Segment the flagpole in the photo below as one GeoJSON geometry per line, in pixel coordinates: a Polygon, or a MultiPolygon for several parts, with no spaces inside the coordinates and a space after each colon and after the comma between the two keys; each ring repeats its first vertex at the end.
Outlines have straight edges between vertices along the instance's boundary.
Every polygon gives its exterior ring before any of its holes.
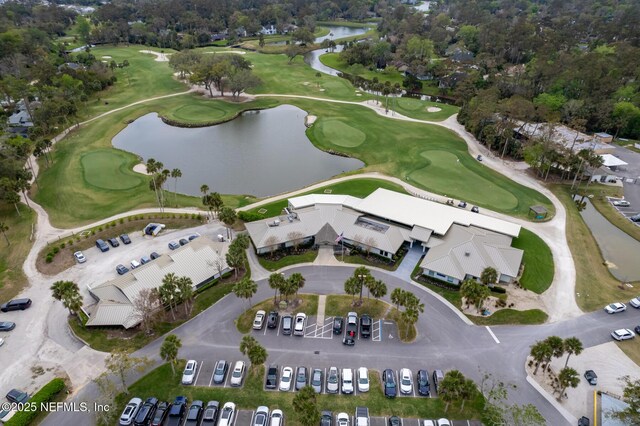
{"type": "Polygon", "coordinates": [[[343,242],[344,238],[342,238],[341,241],[341,248],[342,246],[341,253],[341,261],[344,262],[344,246],[343,242]]]}

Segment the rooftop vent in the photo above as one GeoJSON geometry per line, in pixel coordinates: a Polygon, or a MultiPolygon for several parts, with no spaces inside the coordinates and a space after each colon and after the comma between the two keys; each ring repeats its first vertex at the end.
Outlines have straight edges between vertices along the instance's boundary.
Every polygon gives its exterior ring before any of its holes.
{"type": "Polygon", "coordinates": [[[470,252],[469,251],[465,251],[465,256],[468,256],[466,257],[470,256],[470,252]]]}

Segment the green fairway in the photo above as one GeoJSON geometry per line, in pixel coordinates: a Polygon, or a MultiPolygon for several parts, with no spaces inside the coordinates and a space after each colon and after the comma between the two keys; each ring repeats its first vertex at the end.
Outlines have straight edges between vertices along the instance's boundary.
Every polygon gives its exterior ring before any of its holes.
{"type": "Polygon", "coordinates": [[[84,179],[86,183],[99,189],[112,190],[125,190],[134,188],[143,184],[145,180],[142,175],[128,172],[137,162],[124,152],[112,149],[104,149],[90,152],[83,155],[80,160],[84,179]]]}
{"type": "Polygon", "coordinates": [[[401,85],[404,77],[399,71],[395,70],[393,72],[369,70],[369,69],[361,66],[353,67],[340,60],[340,53],[327,53],[320,56],[320,61],[327,66],[348,74],[354,74],[369,80],[373,80],[373,78],[377,78],[381,83],[390,82],[392,87],[397,83],[401,85]],[[355,73],[356,69],[360,71],[355,73]]]}
{"type": "Polygon", "coordinates": [[[454,114],[458,113],[459,109],[458,107],[442,103],[430,102],[412,98],[401,97],[394,100],[393,109],[403,115],[413,118],[431,121],[439,121],[444,120],[454,114]],[[437,108],[441,110],[430,112],[428,108],[437,108]]]}
{"type": "Polygon", "coordinates": [[[320,122],[318,131],[321,132],[324,139],[333,141],[331,142],[336,145],[344,147],[356,147],[362,144],[366,138],[366,134],[362,131],[352,126],[337,118],[331,118],[320,122]]]}
{"type": "Polygon", "coordinates": [[[554,264],[552,254],[550,249],[542,239],[532,232],[522,227],[519,237],[514,239],[512,243],[512,247],[524,250],[523,263],[525,268],[523,275],[520,280],[521,285],[525,288],[540,294],[547,290],[553,281],[554,271],[554,264]]]}
{"type": "Polygon", "coordinates": [[[223,119],[227,114],[229,112],[213,103],[207,104],[186,104],[178,107],[169,113],[174,119],[185,122],[195,122],[202,121],[209,122],[223,119]]]}

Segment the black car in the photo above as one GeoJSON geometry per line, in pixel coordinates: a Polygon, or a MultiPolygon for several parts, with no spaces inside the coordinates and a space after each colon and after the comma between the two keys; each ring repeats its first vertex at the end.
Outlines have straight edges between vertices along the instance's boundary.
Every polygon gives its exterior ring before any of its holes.
{"type": "Polygon", "coordinates": [[[343,317],[335,317],[333,323],[333,333],[336,334],[342,334],[344,321],[343,317]]]}
{"type": "Polygon", "coordinates": [[[397,416],[390,416],[388,420],[388,426],[401,426],[401,419],[397,416]]]}
{"type": "Polygon", "coordinates": [[[187,399],[183,396],[179,396],[175,398],[174,403],[170,406],[165,426],[179,426],[181,425],[186,412],[187,399]]]}
{"type": "Polygon", "coordinates": [[[109,251],[109,247],[102,239],[98,239],[95,244],[96,244],[97,247],[103,252],[109,251]]]}
{"type": "Polygon", "coordinates": [[[366,314],[363,314],[360,319],[360,333],[363,338],[369,338],[371,334],[371,332],[372,320],[370,316],[366,314]]]}
{"type": "Polygon", "coordinates": [[[6,395],[7,400],[11,402],[18,403],[23,403],[29,400],[29,395],[25,392],[21,391],[17,389],[11,389],[6,395]]]}
{"type": "Polygon", "coordinates": [[[417,386],[418,394],[424,396],[430,396],[429,373],[425,370],[419,370],[417,374],[417,386]]]}
{"type": "Polygon", "coordinates": [[[194,235],[190,235],[188,238],[189,241],[193,241],[193,240],[198,238],[199,236],[200,235],[193,234],[194,235]]]}
{"type": "Polygon", "coordinates": [[[331,411],[322,411],[321,415],[320,426],[333,426],[333,415],[331,411]]]}
{"type": "Polygon", "coordinates": [[[395,398],[397,394],[396,380],[394,371],[390,369],[387,369],[383,371],[382,381],[383,380],[384,391],[384,395],[388,398],[395,398]]]}
{"type": "Polygon", "coordinates": [[[119,275],[122,275],[130,271],[129,270],[125,265],[119,264],[116,266],[116,270],[119,275]]]}
{"type": "Polygon", "coordinates": [[[8,302],[0,306],[0,310],[3,312],[6,312],[18,310],[24,310],[30,307],[32,303],[31,299],[26,298],[22,299],[15,299],[8,302]]]}
{"type": "Polygon", "coordinates": [[[268,389],[275,389],[277,385],[278,379],[278,366],[276,365],[270,365],[267,372],[265,387],[268,389]]]}
{"type": "Polygon", "coordinates": [[[0,331],[10,331],[14,329],[16,324],[14,322],[4,321],[5,322],[0,322],[0,331]]]}
{"type": "Polygon", "coordinates": [[[634,331],[637,333],[635,334],[639,334],[640,332],[640,324],[638,327],[637,325],[634,329],[634,331]]]}
{"type": "Polygon", "coordinates": [[[590,426],[590,422],[589,418],[583,416],[583,417],[580,418],[578,422],[578,426],[590,426]]]}
{"type": "Polygon", "coordinates": [[[584,376],[587,381],[590,385],[597,385],[597,377],[596,373],[592,370],[587,370],[584,374],[584,376]]]}
{"type": "Polygon", "coordinates": [[[120,237],[119,237],[122,242],[126,245],[131,243],[130,237],[126,234],[121,234],[120,237]]]}
{"type": "Polygon", "coordinates": [[[152,426],[159,426],[163,425],[165,421],[169,411],[169,404],[163,401],[158,403],[153,419],[150,424],[152,426]]]}
{"type": "Polygon", "coordinates": [[[209,401],[207,404],[202,417],[201,425],[215,425],[217,421],[219,410],[219,401],[209,401]]]}
{"type": "Polygon", "coordinates": [[[160,257],[160,254],[156,253],[158,252],[153,252],[149,254],[151,255],[150,256],[151,260],[154,260],[160,257]]]}
{"type": "Polygon", "coordinates": [[[117,239],[115,238],[110,238],[107,240],[112,247],[118,247],[120,245],[117,239]]]}
{"type": "Polygon", "coordinates": [[[272,311],[268,314],[267,321],[267,328],[272,329],[273,329],[277,328],[279,321],[279,315],[276,311],[272,311]]]}
{"type": "Polygon", "coordinates": [[[184,426],[196,426],[199,424],[200,418],[202,414],[203,408],[203,402],[199,400],[193,401],[188,410],[184,426]]]}
{"type": "Polygon", "coordinates": [[[461,201],[458,203],[458,207],[462,208],[466,208],[467,204],[465,201],[461,201]]]}
{"type": "Polygon", "coordinates": [[[189,243],[189,240],[188,240],[184,238],[180,239],[179,242],[180,246],[183,246],[189,243]]]}
{"type": "Polygon", "coordinates": [[[153,397],[148,397],[136,415],[134,422],[134,426],[145,426],[149,424],[154,417],[158,404],[158,399],[153,397]]]}
{"type": "Polygon", "coordinates": [[[297,368],[296,376],[295,389],[299,390],[306,386],[308,382],[308,379],[307,368],[303,366],[301,366],[297,368]]]}
{"type": "Polygon", "coordinates": [[[471,211],[475,213],[479,213],[479,207],[477,206],[473,206],[471,209],[471,211]]]}

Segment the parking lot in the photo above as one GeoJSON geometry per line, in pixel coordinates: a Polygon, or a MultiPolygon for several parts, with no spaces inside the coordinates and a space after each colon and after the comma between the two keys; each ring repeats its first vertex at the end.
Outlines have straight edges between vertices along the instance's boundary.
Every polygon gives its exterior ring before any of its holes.
{"type": "MultiPolygon", "coordinates": [[[[233,367],[238,360],[226,360],[228,364],[228,369],[223,383],[219,384],[214,383],[213,379],[215,366],[218,359],[212,359],[210,360],[196,360],[198,363],[198,369],[194,383],[195,386],[214,387],[231,387],[230,380],[233,367]]],[[[245,377],[243,378],[241,388],[244,384],[245,377]]],[[[245,369],[244,377],[246,375],[246,369],[245,369]]]]}
{"type": "Polygon", "coordinates": [[[640,214],[640,205],[636,205],[632,204],[629,206],[617,206],[614,204],[621,201],[624,199],[611,197],[607,197],[608,200],[615,209],[626,218],[630,220],[630,221],[640,227],[640,222],[635,222],[631,221],[631,217],[635,216],[640,214]]]}

